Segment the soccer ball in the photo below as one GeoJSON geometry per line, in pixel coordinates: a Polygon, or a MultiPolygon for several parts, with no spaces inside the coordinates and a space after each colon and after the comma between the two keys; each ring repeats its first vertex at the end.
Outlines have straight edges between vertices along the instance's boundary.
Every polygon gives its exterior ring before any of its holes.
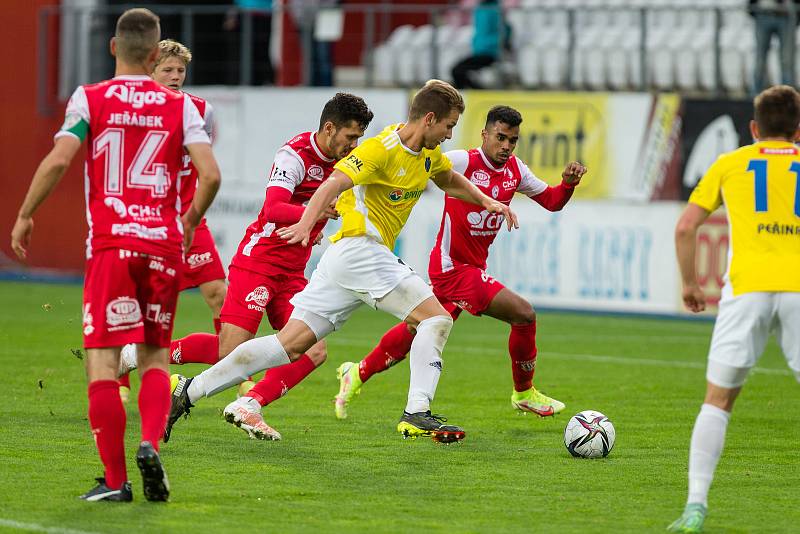
{"type": "Polygon", "coordinates": [[[591,410],[587,410],[574,415],[567,424],[564,433],[564,442],[567,449],[574,457],[593,458],[606,457],[614,446],[615,440],[615,429],[610,420],[602,413],[591,410]]]}

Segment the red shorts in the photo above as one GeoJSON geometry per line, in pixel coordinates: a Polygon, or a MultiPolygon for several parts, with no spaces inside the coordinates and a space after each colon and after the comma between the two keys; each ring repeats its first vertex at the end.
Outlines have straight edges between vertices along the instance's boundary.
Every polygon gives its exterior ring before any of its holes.
{"type": "Polygon", "coordinates": [[[84,292],[83,322],[84,348],[120,347],[130,343],[143,343],[159,347],[169,347],[178,295],[180,260],[167,260],[157,257],[119,249],[106,249],[94,253],[87,263],[84,292]]]}
{"type": "Polygon", "coordinates": [[[302,273],[294,274],[275,274],[267,275],[231,265],[229,269],[229,285],[220,316],[221,322],[236,325],[255,335],[265,312],[271,325],[277,331],[286,324],[293,310],[289,300],[297,293],[304,289],[308,282],[302,273]]]}
{"type": "Polygon", "coordinates": [[[431,281],[434,294],[451,315],[457,316],[462,309],[473,315],[480,315],[489,305],[499,291],[503,289],[504,285],[490,276],[481,269],[470,265],[456,265],[453,270],[443,273],[430,274],[431,281]]]}
{"type": "Polygon", "coordinates": [[[224,269],[212,235],[204,220],[195,230],[193,241],[185,258],[180,279],[180,291],[198,286],[204,283],[216,280],[222,280],[226,278],[224,269]]]}

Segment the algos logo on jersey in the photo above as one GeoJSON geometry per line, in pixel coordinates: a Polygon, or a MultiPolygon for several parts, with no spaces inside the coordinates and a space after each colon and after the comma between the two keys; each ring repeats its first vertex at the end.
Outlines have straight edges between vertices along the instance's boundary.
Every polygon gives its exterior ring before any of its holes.
{"type": "Polygon", "coordinates": [[[480,187],[488,187],[490,183],[490,177],[488,173],[482,170],[475,170],[470,177],[470,181],[476,185],[480,187]]]}
{"type": "MultiPolygon", "coordinates": [[[[265,308],[269,300],[269,292],[266,287],[262,286],[258,286],[246,296],[245,302],[252,302],[260,308],[262,312],[264,307],[265,308]]],[[[248,309],[258,309],[252,306],[254,305],[248,305],[248,309]]]]}
{"type": "Polygon", "coordinates": [[[137,323],[142,320],[142,316],[139,304],[137,300],[126,296],[115,299],[108,303],[106,307],[106,321],[109,325],[114,326],[137,323]]]}
{"type": "Polygon", "coordinates": [[[141,108],[145,105],[163,105],[166,101],[166,94],[159,91],[138,91],[133,87],[128,87],[124,85],[112,85],[106,92],[104,96],[107,100],[115,96],[120,102],[131,104],[133,108],[141,108]]]}

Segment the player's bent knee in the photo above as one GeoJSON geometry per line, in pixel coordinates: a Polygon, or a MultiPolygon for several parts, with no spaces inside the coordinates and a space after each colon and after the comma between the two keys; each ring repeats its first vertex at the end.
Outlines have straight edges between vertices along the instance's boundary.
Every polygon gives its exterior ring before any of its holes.
{"type": "Polygon", "coordinates": [[[536,323],[536,314],[532,307],[526,302],[525,305],[516,310],[514,316],[512,317],[511,324],[518,325],[528,325],[536,323]]]}

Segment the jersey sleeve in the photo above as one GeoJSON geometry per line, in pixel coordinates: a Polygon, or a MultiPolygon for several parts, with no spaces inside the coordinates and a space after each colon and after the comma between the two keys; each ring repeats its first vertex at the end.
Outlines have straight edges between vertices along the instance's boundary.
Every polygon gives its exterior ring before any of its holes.
{"type": "Polygon", "coordinates": [[[65,113],[65,120],[58,132],[55,134],[54,139],[65,136],[73,136],[82,142],[88,134],[90,121],[90,113],[87,98],[83,87],[79,86],[73,93],[68,102],[65,113]]]}
{"type": "Polygon", "coordinates": [[[688,202],[699,206],[709,212],[713,212],[722,204],[721,183],[725,167],[724,158],[720,157],[715,162],[706,172],[691,194],[688,202]]]}
{"type": "Polygon", "coordinates": [[[206,132],[205,127],[205,122],[189,96],[184,93],[183,116],[183,145],[185,146],[196,143],[202,143],[211,144],[209,136],[206,132]]]}
{"type": "Polygon", "coordinates": [[[283,188],[291,192],[302,182],[305,174],[305,169],[302,161],[299,156],[286,147],[282,147],[276,154],[269,179],[268,178],[267,188],[275,186],[283,188]]]}
{"type": "Polygon", "coordinates": [[[469,154],[467,150],[453,150],[449,151],[444,154],[452,163],[452,169],[462,175],[465,173],[468,166],[469,160],[469,154]]]}
{"type": "Polygon", "coordinates": [[[429,152],[428,156],[431,160],[430,171],[429,171],[432,177],[442,172],[450,170],[453,168],[453,164],[449,158],[441,151],[441,147],[437,146],[435,150],[429,152]]]}
{"type": "Polygon", "coordinates": [[[355,185],[363,185],[375,183],[376,179],[385,165],[387,160],[387,151],[383,144],[377,138],[371,138],[366,141],[357,147],[345,158],[336,163],[334,169],[341,171],[351,179],[355,185]]]}
{"type": "Polygon", "coordinates": [[[526,164],[520,160],[516,158],[517,165],[518,165],[521,177],[520,182],[517,188],[517,192],[521,193],[527,196],[532,197],[538,195],[547,189],[548,185],[543,181],[534,175],[534,174],[526,164]]]}

